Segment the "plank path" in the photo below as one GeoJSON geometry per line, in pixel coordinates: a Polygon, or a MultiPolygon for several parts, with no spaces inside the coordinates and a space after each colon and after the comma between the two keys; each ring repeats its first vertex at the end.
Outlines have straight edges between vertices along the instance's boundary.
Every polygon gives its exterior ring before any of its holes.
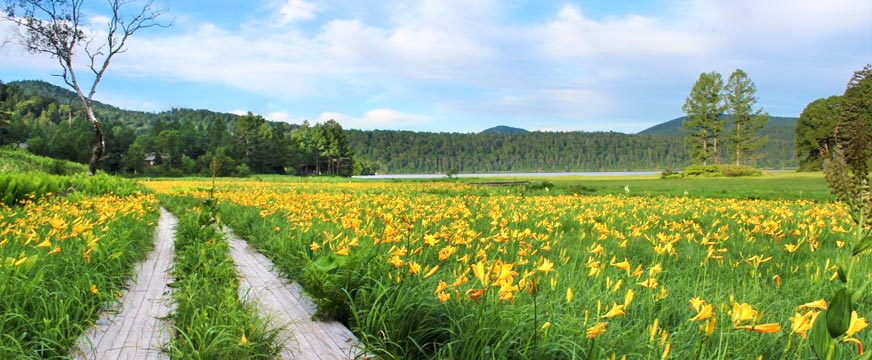
{"type": "Polygon", "coordinates": [[[173,280],[169,270],[173,262],[174,254],[174,229],[178,220],[162,207],[155,235],[155,249],[147,256],[146,260],[135,267],[135,279],[127,291],[122,297],[119,308],[105,312],[91,328],[77,341],[77,349],[72,354],[75,359],[162,359],[168,357],[159,350],[172,336],[171,326],[162,320],[172,312],[171,290],[167,285],[173,280]]]}
{"type": "Polygon", "coordinates": [[[246,242],[226,230],[230,251],[240,277],[239,298],[254,302],[265,318],[269,320],[271,326],[284,328],[281,338],[286,342],[281,356],[285,359],[313,359],[317,360],[336,359],[351,359],[361,356],[357,339],[351,331],[339,322],[312,321],[316,308],[315,304],[304,295],[300,285],[283,279],[275,270],[272,262],[263,255],[250,248],[246,242]]]}

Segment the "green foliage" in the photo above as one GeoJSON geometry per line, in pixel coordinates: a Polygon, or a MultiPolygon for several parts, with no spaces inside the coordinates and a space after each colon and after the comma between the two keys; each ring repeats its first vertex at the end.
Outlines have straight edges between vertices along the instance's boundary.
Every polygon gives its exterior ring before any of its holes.
{"type": "Polygon", "coordinates": [[[756,168],[744,165],[739,165],[721,164],[720,167],[720,172],[722,176],[729,177],[758,176],[762,176],[762,171],[756,168]]]}
{"type": "Polygon", "coordinates": [[[760,109],[754,110],[753,108],[757,101],[755,85],[743,70],[737,69],[730,76],[725,87],[725,98],[728,111],[731,115],[732,126],[729,131],[728,142],[728,149],[730,161],[741,166],[743,161],[761,156],[755,153],[760,147],[768,141],[767,137],[758,134],[768,121],[768,115],[760,109]]]}
{"type": "Polygon", "coordinates": [[[861,263],[860,258],[872,243],[872,192],[869,185],[869,163],[872,158],[872,80],[872,65],[868,65],[862,70],[854,73],[842,98],[838,122],[833,135],[834,145],[824,162],[824,169],[827,181],[837,198],[846,204],[854,228],[848,231],[849,237],[845,242],[848,244],[839,256],[836,266],[838,278],[842,285],[831,298],[824,320],[819,316],[814,329],[817,333],[813,335],[813,345],[816,355],[821,359],[829,360],[835,358],[835,344],[839,338],[845,339],[852,334],[846,334],[851,324],[852,313],[858,301],[863,298],[870,282],[868,279],[861,286],[856,283],[864,278],[855,272],[857,265],[861,263]],[[825,320],[828,338],[821,334],[823,325],[818,325],[825,320]]]}
{"type": "Polygon", "coordinates": [[[267,329],[266,320],[258,317],[252,307],[241,302],[238,297],[239,281],[232,261],[228,256],[228,245],[214,223],[214,216],[207,210],[211,207],[206,203],[206,211],[192,211],[188,208],[194,201],[174,198],[162,197],[161,202],[180,217],[176,228],[175,257],[173,292],[176,308],[171,316],[176,333],[166,350],[173,359],[271,359],[277,357],[279,350],[277,345],[278,329],[267,329]],[[245,343],[241,340],[244,335],[246,339],[245,343]]]}
{"type": "Polygon", "coordinates": [[[678,171],[669,170],[665,170],[660,175],[661,179],[677,179],[682,177],[682,172],[678,171]]]}
{"type": "Polygon", "coordinates": [[[683,172],[683,176],[688,178],[699,177],[715,177],[722,176],[721,169],[720,165],[692,165],[685,168],[683,172]]]}
{"type": "Polygon", "coordinates": [[[8,146],[4,147],[0,147],[0,173],[29,172],[43,172],[58,175],[69,175],[71,174],[85,172],[87,168],[85,165],[63,160],[34,155],[23,149],[18,148],[14,146],[8,146]]]}
{"type": "Polygon", "coordinates": [[[42,173],[10,173],[8,174],[0,174],[0,203],[12,206],[27,201],[34,201],[47,195],[52,194],[57,195],[75,193],[86,195],[114,194],[120,196],[132,195],[143,190],[132,181],[104,174],[93,176],[87,176],[83,174],[68,176],[59,176],[42,173]]]}
{"type": "MultiPolygon", "coordinates": [[[[103,127],[106,146],[103,167],[106,172],[151,176],[178,176],[194,174],[208,174],[212,154],[222,158],[222,170],[219,176],[248,175],[241,172],[233,172],[243,163],[251,173],[285,174],[289,168],[301,174],[321,174],[350,176],[354,169],[353,152],[349,146],[344,130],[334,120],[306,128],[312,131],[300,136],[293,136],[294,126],[279,122],[269,122],[259,115],[249,114],[241,116],[204,110],[175,109],[157,114],[123,110],[94,101],[93,108],[103,127]],[[155,166],[145,165],[146,156],[157,157],[155,166]]],[[[70,91],[43,82],[22,81],[9,84],[0,83],[0,110],[9,109],[11,120],[0,123],[0,145],[7,144],[28,143],[30,153],[85,163],[90,159],[94,133],[78,100],[70,91]]]]}
{"type": "Polygon", "coordinates": [[[712,159],[716,164],[719,156],[718,140],[720,133],[724,128],[724,124],[721,118],[727,108],[721,93],[724,86],[721,75],[716,72],[702,73],[694,84],[690,93],[681,108],[689,118],[681,124],[687,130],[686,141],[691,158],[694,162],[706,165],[712,159]]]}
{"type": "Polygon", "coordinates": [[[356,275],[355,269],[361,265],[360,259],[353,257],[340,256],[332,253],[318,258],[304,266],[299,280],[316,303],[318,308],[316,316],[326,319],[334,319],[346,323],[351,316],[349,309],[349,302],[347,290],[359,287],[359,275],[356,275]]]}
{"type": "Polygon", "coordinates": [[[833,132],[838,121],[842,100],[842,96],[829,96],[831,97],[814,100],[807,105],[797,121],[795,131],[796,155],[799,159],[799,171],[821,171],[824,158],[824,153],[828,153],[835,143],[833,132]]]}

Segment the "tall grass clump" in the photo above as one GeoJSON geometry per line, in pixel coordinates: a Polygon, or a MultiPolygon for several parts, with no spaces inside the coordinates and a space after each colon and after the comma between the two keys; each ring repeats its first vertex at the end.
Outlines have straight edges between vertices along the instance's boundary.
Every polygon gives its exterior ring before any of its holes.
{"type": "Polygon", "coordinates": [[[153,244],[153,233],[158,214],[155,196],[140,193],[123,196],[114,195],[51,197],[35,201],[25,200],[12,207],[0,205],[0,304],[0,359],[40,358],[64,358],[76,340],[96,319],[100,311],[115,302],[132,273],[133,266],[142,260],[153,244]]]}
{"type": "Polygon", "coordinates": [[[60,176],[41,173],[9,173],[0,175],[0,203],[11,206],[27,201],[34,201],[46,196],[56,195],[63,196],[88,196],[110,194],[121,196],[134,195],[142,190],[134,181],[103,174],[92,176],[80,174],[65,176],[60,176]]]}
{"type": "Polygon", "coordinates": [[[238,296],[239,281],[232,261],[228,256],[228,245],[218,227],[209,203],[165,197],[160,200],[170,211],[180,215],[176,231],[176,254],[174,270],[173,297],[177,307],[171,316],[176,333],[166,349],[173,359],[272,359],[278,355],[277,330],[267,329],[266,320],[258,317],[254,308],[241,302],[238,296]],[[205,207],[188,207],[203,203],[205,207]]]}

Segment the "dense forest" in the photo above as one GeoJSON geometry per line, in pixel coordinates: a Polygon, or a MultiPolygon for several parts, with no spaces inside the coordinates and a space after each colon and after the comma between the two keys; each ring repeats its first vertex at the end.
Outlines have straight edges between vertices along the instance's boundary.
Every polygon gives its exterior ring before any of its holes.
{"type": "MultiPolygon", "coordinates": [[[[336,174],[341,175],[377,173],[443,173],[453,170],[464,172],[528,171],[574,171],[680,169],[691,163],[677,119],[637,134],[609,132],[526,132],[521,129],[477,133],[437,133],[377,130],[373,131],[346,130],[334,121],[317,124],[290,124],[268,121],[254,113],[241,116],[204,110],[178,109],[156,113],[123,110],[109,105],[96,103],[95,110],[104,127],[106,147],[102,168],[110,173],[175,176],[189,174],[207,175],[214,169],[218,175],[246,175],[250,173],[336,174]]],[[[65,89],[41,81],[17,81],[6,84],[0,83],[0,144],[26,144],[29,151],[37,154],[80,162],[88,161],[93,134],[73,93],[65,89]]],[[[770,139],[761,151],[765,154],[752,165],[765,168],[788,168],[796,166],[794,132],[795,118],[774,119],[763,131],[770,139]]]]}

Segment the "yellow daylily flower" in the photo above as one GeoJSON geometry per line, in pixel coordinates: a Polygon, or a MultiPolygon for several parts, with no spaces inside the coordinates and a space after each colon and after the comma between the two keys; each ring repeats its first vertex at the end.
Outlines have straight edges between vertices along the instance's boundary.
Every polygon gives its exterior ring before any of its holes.
{"type": "Polygon", "coordinates": [[[608,323],[609,322],[598,322],[593,326],[588,329],[586,333],[587,338],[591,338],[591,339],[595,338],[601,334],[605,332],[605,329],[608,323]]]}
{"type": "Polygon", "coordinates": [[[750,304],[744,303],[741,304],[733,302],[733,307],[731,313],[734,326],[744,321],[754,320],[758,314],[757,311],[752,308],[750,304]]]}
{"type": "Polygon", "coordinates": [[[712,305],[708,304],[703,304],[698,311],[697,315],[692,318],[691,317],[691,321],[697,321],[704,320],[710,318],[714,315],[712,305]]]}
{"type": "Polygon", "coordinates": [[[553,269],[555,265],[546,258],[543,258],[543,262],[540,266],[536,268],[536,271],[544,272],[546,273],[554,271],[553,269]]]}
{"type": "Polygon", "coordinates": [[[793,317],[790,318],[791,324],[792,333],[799,334],[804,340],[807,336],[807,331],[812,329],[814,323],[820,312],[813,310],[803,314],[795,313],[793,317]]]}
{"type": "Polygon", "coordinates": [[[850,324],[845,334],[847,337],[851,337],[858,332],[869,326],[864,317],[859,317],[856,311],[852,311],[851,316],[850,324]]]}
{"type": "Polygon", "coordinates": [[[624,305],[617,305],[619,304],[613,302],[613,306],[612,307],[607,313],[602,316],[602,318],[613,318],[625,314],[624,310],[623,312],[624,305]]]}
{"type": "Polygon", "coordinates": [[[746,330],[751,331],[763,333],[772,333],[780,331],[781,327],[780,323],[766,323],[768,324],[750,325],[745,325],[736,327],[736,329],[746,330]]]}

